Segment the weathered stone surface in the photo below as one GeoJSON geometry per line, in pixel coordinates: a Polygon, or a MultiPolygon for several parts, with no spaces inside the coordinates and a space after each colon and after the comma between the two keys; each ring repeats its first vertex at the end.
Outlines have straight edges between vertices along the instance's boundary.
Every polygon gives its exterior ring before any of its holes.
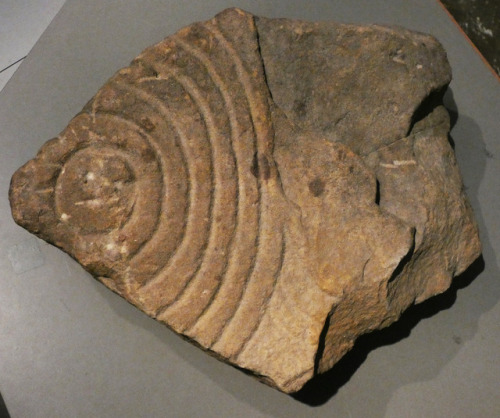
{"type": "Polygon", "coordinates": [[[448,138],[449,120],[439,99],[450,80],[450,69],[443,49],[433,37],[396,28],[258,18],[233,8],[204,23],[195,23],[147,50],[111,78],[59,136],[45,144],[36,157],[14,173],[10,193],[13,216],[20,225],[69,253],[99,280],[140,309],[223,360],[252,372],[265,382],[285,392],[297,391],[314,375],[329,369],[350,349],[359,335],[391,324],[407,307],[446,290],[454,276],[464,271],[481,252],[477,230],[448,138]]]}

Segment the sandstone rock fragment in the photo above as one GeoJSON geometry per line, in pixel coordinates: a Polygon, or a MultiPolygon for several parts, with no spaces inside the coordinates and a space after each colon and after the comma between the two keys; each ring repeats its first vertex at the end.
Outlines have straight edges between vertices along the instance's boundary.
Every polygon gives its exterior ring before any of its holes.
{"type": "Polygon", "coordinates": [[[315,375],[329,369],[351,348],[358,336],[393,323],[407,307],[446,290],[453,277],[464,271],[481,253],[477,228],[464,191],[453,151],[448,141],[449,119],[440,99],[450,80],[450,69],[443,49],[433,37],[399,28],[349,25],[260,18],[232,8],[203,23],[195,23],[147,49],[128,66],[113,76],[58,137],[46,143],[35,158],[18,170],[12,178],[10,196],[13,216],[18,224],[70,254],[105,285],[154,318],[221,359],[249,371],[268,384],[288,393],[296,391],[315,375]]]}

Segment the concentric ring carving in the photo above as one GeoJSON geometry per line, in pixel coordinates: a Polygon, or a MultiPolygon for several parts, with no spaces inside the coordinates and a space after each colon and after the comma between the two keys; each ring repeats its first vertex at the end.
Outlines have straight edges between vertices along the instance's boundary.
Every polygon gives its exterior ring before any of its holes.
{"type": "Polygon", "coordinates": [[[176,35],[163,42],[164,60],[145,59],[142,55],[135,60],[130,70],[120,72],[94,100],[91,110],[93,120],[118,114],[142,131],[155,152],[163,195],[156,200],[149,197],[148,207],[156,217],[153,230],[136,251],[131,254],[125,276],[125,291],[136,304],[174,329],[196,339],[204,346],[214,348],[224,340],[231,339],[236,342],[229,356],[237,356],[257,328],[281,270],[286,239],[277,219],[269,214],[272,204],[267,185],[272,167],[267,165],[267,176],[255,176],[255,159],[268,163],[272,140],[272,124],[261,114],[269,114],[267,98],[262,95],[261,75],[249,69],[214,21],[196,26],[193,30],[176,35]]]}

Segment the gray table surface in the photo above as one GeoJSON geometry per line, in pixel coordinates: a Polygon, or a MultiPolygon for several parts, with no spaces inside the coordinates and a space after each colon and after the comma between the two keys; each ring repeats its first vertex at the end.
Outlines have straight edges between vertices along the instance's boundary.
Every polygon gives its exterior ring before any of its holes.
{"type": "Polygon", "coordinates": [[[68,1],[0,95],[0,390],[12,417],[189,417],[196,416],[307,417],[321,416],[350,417],[500,417],[500,286],[499,267],[500,245],[500,84],[434,0],[410,1],[387,0],[327,1],[186,1],[158,0],[68,1]],[[232,4],[264,16],[365,23],[396,24],[435,35],[447,49],[455,77],[445,99],[453,115],[452,136],[466,187],[479,223],[485,258],[474,265],[447,293],[412,309],[396,326],[364,339],[359,346],[335,371],[311,386],[300,400],[285,395],[208,356],[140,312],[93,279],[67,255],[31,235],[13,223],[7,197],[10,175],[34,154],[45,141],[57,135],[106,80],[119,68],[124,66],[144,48],[192,22],[206,19],[232,4]]]}

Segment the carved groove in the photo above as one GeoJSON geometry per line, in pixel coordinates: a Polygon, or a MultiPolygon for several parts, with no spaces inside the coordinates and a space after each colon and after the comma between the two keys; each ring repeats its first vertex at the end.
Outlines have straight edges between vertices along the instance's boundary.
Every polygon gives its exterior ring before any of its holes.
{"type": "MultiPolygon", "coordinates": [[[[274,133],[259,61],[254,62],[240,56],[231,40],[225,36],[215,20],[174,35],[165,45],[165,53],[161,61],[157,55],[153,60],[137,58],[130,68],[119,73],[95,96],[88,113],[90,120],[88,138],[78,143],[67,157],[81,159],[93,165],[91,154],[78,153],[87,143],[96,150],[91,153],[102,160],[102,171],[110,161],[124,180],[117,183],[125,197],[114,191],[112,181],[95,188],[96,193],[110,192],[111,219],[96,217],[98,224],[88,226],[90,232],[97,231],[103,238],[97,243],[110,252],[108,270],[118,258],[128,263],[120,275],[122,293],[150,314],[209,348],[228,338],[235,340],[230,356],[237,356],[259,328],[281,272],[286,246],[281,221],[270,212],[275,203],[269,189],[276,179],[271,153],[274,133]],[[139,236],[128,234],[130,224],[139,232],[139,236]],[[131,193],[133,187],[139,191],[143,188],[149,192],[131,193]],[[137,200],[126,200],[129,195],[138,195],[137,200]]],[[[75,203],[81,205],[99,205],[100,201],[89,199],[75,203]]],[[[54,211],[64,218],[72,215],[57,207],[54,211]]],[[[245,24],[255,31],[254,19],[245,19],[245,24]]],[[[78,208],[79,222],[85,223],[85,213],[78,208]]],[[[104,270],[99,275],[112,277],[115,272],[104,270]]],[[[256,42],[254,33],[243,42],[256,42]]]]}
{"type": "MultiPolygon", "coordinates": [[[[162,158],[162,155],[157,146],[150,136],[138,125],[129,119],[124,119],[121,115],[112,113],[99,112],[99,114],[93,114],[92,117],[95,124],[98,117],[106,117],[115,119],[124,124],[130,125],[132,129],[137,130],[146,141],[150,147],[154,150],[160,169],[160,173],[164,174],[164,170],[165,164],[162,158]]],[[[146,243],[151,240],[152,237],[155,233],[160,223],[160,219],[158,216],[156,222],[152,228],[150,233],[144,241],[134,249],[128,253],[128,258],[133,258],[138,253],[139,253],[146,243]]],[[[163,180],[163,175],[158,179],[161,183],[161,195],[165,195],[165,184],[163,180]]],[[[134,204],[130,218],[131,218],[136,207],[134,204]]],[[[157,212],[162,213],[162,206],[159,207],[157,212]]]]}
{"type": "MultiPolygon", "coordinates": [[[[176,305],[181,304],[185,293],[191,286],[195,287],[193,295],[187,295],[185,304],[188,304],[187,309],[183,309],[184,317],[196,314],[195,310],[189,307],[193,297],[200,294],[201,290],[196,287],[206,288],[213,285],[209,282],[212,278],[210,273],[203,270],[209,269],[211,264],[216,264],[220,258],[214,248],[220,241],[224,239],[224,235],[220,225],[223,222],[215,222],[219,217],[227,222],[231,223],[233,216],[229,216],[224,212],[228,209],[224,202],[224,194],[227,194],[228,185],[223,190],[222,185],[224,181],[221,171],[224,166],[222,154],[225,152],[221,149],[224,141],[218,140],[223,138],[211,113],[209,104],[207,102],[197,90],[195,85],[186,77],[177,74],[175,79],[179,80],[188,93],[194,100],[201,113],[207,127],[208,134],[212,147],[212,165],[215,176],[213,186],[214,190],[213,209],[210,216],[210,232],[206,251],[203,255],[203,260],[200,264],[199,270],[190,278],[171,305],[165,305],[159,308],[157,317],[162,318],[164,314],[169,315],[179,315],[176,311],[176,305]],[[208,278],[202,282],[193,280],[198,275],[208,278]],[[208,253],[209,267],[204,264],[208,253]]],[[[229,241],[231,241],[234,234],[235,227],[234,223],[227,226],[232,230],[229,241]]],[[[237,199],[237,193],[236,195],[225,199],[234,204],[237,199]]],[[[229,143],[231,158],[236,166],[236,159],[229,143]]],[[[222,260],[222,273],[225,269],[227,264],[227,260],[222,260]]]]}
{"type": "MultiPolygon", "coordinates": [[[[269,303],[272,297],[282,270],[285,258],[286,250],[286,241],[285,234],[282,230],[280,238],[280,245],[279,260],[273,264],[276,268],[271,277],[271,284],[267,286],[268,291],[267,294],[263,292],[261,301],[260,299],[257,304],[260,305],[260,309],[258,317],[250,329],[250,331],[247,336],[242,342],[239,348],[232,354],[232,358],[237,360],[239,355],[243,352],[246,346],[257,331],[262,322],[262,319],[267,311],[269,303]]],[[[259,281],[258,277],[254,277],[252,282],[256,283],[259,281]]],[[[261,273],[262,276],[265,273],[261,273]]]]}
{"type": "MultiPolygon", "coordinates": [[[[257,138],[257,149],[267,146],[268,140],[268,135],[271,129],[263,129],[262,123],[259,119],[259,112],[264,105],[255,98],[253,93],[256,89],[248,75],[247,71],[232,46],[216,28],[209,28],[227,53],[230,60],[232,60],[236,69],[236,78],[241,84],[245,93],[245,97],[250,109],[251,122],[257,138]],[[263,132],[264,136],[260,143],[258,138],[261,137],[263,132]]],[[[255,240],[255,247],[257,250],[257,256],[252,259],[252,263],[243,282],[240,297],[234,305],[232,310],[224,309],[217,307],[211,311],[217,313],[224,312],[226,317],[218,329],[213,329],[216,327],[208,327],[209,323],[205,322],[205,327],[199,327],[205,330],[203,342],[208,345],[213,346],[222,335],[235,315],[240,306],[245,295],[248,283],[253,275],[261,252],[272,252],[273,244],[268,247],[260,245],[260,236],[262,232],[263,225],[261,209],[262,207],[261,199],[267,200],[265,196],[263,198],[260,182],[257,183],[259,198],[258,233],[255,240]],[[209,336],[205,335],[210,333],[206,330],[211,328],[214,331],[209,336]]],[[[205,66],[213,79],[218,80],[213,76],[214,70],[207,65],[205,66]]],[[[246,315],[246,321],[249,325],[254,322],[253,317],[246,315]]],[[[257,324],[253,326],[256,329],[261,318],[258,314],[255,320],[257,324]]],[[[223,85],[217,82],[219,91],[224,91],[223,85]]],[[[206,64],[207,60],[203,60],[202,56],[198,52],[197,57],[206,64]]],[[[190,335],[196,336],[196,329],[190,331],[190,335]]],[[[225,102],[226,107],[231,106],[226,98],[225,102]]],[[[248,330],[252,335],[252,329],[248,330]]],[[[211,318],[215,318],[214,313],[211,318]]],[[[220,286],[224,283],[221,281],[220,286]]]]}
{"type": "MultiPolygon", "coordinates": [[[[244,150],[240,148],[239,140],[242,130],[236,116],[235,107],[227,86],[222,80],[210,59],[204,52],[191,46],[176,35],[174,38],[176,42],[202,64],[218,89],[223,99],[230,123],[231,131],[231,141],[235,150],[235,157],[237,168],[237,207],[235,231],[231,239],[231,246],[228,257],[228,262],[219,282],[204,308],[191,324],[186,325],[188,332],[197,325],[199,320],[205,316],[205,325],[198,328],[211,331],[211,337],[204,337],[210,342],[219,331],[212,319],[218,318],[220,320],[221,316],[227,316],[226,320],[220,321],[224,324],[231,319],[240,301],[245,285],[253,270],[258,246],[258,232],[253,241],[243,247],[241,241],[248,239],[239,227],[244,219],[248,223],[254,216],[248,197],[250,185],[246,185],[245,174],[239,161],[245,161],[244,150]],[[235,292],[232,287],[241,283],[235,283],[237,279],[232,271],[238,269],[242,262],[241,258],[249,252],[253,253],[251,267],[245,274],[241,287],[240,298],[226,299],[225,294],[235,292]],[[228,304],[232,305],[232,309],[228,309],[228,304]],[[230,276],[227,280],[228,271],[230,276]],[[238,245],[237,250],[234,245],[238,245]]],[[[259,226],[260,212],[260,189],[257,182],[256,188],[258,196],[257,201],[258,206],[256,222],[259,226]]],[[[252,143],[252,151],[254,146],[252,143]]]]}
{"type": "MultiPolygon", "coordinates": [[[[169,124],[173,126],[181,141],[183,153],[186,162],[187,184],[187,192],[189,197],[186,211],[188,218],[184,220],[182,234],[175,242],[172,250],[164,262],[164,266],[157,266],[153,275],[142,282],[140,288],[147,288],[155,285],[159,278],[161,273],[172,266],[176,264],[176,257],[186,251],[185,249],[193,243],[186,241],[185,237],[190,234],[189,230],[203,231],[204,227],[196,222],[196,213],[191,214],[192,201],[203,201],[203,198],[197,197],[203,194],[203,187],[195,182],[194,186],[190,181],[195,177],[188,174],[195,170],[191,167],[194,158],[190,153],[189,147],[187,145],[188,140],[181,127],[175,122],[175,118],[171,116],[168,108],[148,93],[133,86],[122,83],[115,88],[126,90],[134,94],[137,98],[142,100],[160,112],[161,116],[167,120],[169,124]]],[[[143,266],[143,258],[151,255],[142,253],[153,253],[158,251],[158,245],[164,240],[161,238],[171,239],[168,234],[160,229],[156,230],[155,236],[159,242],[155,242],[155,240],[150,240],[147,250],[145,247],[142,252],[138,253],[132,263],[132,268],[134,265],[143,266]]],[[[165,194],[164,200],[169,198],[168,194],[165,194]]],[[[198,217],[199,222],[204,218],[198,217]]],[[[164,221],[161,225],[167,225],[164,221]]],[[[171,295],[165,295],[167,298],[171,295]]]]}
{"type": "MultiPolygon", "coordinates": [[[[139,187],[155,183],[160,187],[154,186],[157,196],[163,195],[162,163],[161,158],[150,137],[132,122],[116,115],[104,113],[92,116],[93,122],[90,132],[94,135],[99,136],[99,131],[105,127],[106,120],[112,120],[114,124],[125,125],[123,129],[134,133],[141,141],[145,141],[147,147],[153,150],[159,175],[155,175],[155,170],[150,170],[150,177],[137,176],[144,164],[143,159],[135,156],[119,144],[112,141],[80,142],[68,153],[62,161],[62,166],[55,180],[54,189],[59,190],[53,196],[54,211],[56,215],[83,234],[89,228],[94,228],[86,232],[95,235],[94,239],[107,245],[117,245],[115,235],[105,239],[105,235],[115,230],[121,234],[125,234],[140,222],[144,224],[140,235],[136,237],[135,242],[126,248],[122,247],[121,255],[130,258],[152,235],[157,225],[157,221],[147,223],[141,219],[146,212],[151,210],[148,204],[148,199],[152,196],[144,196],[132,197],[136,193],[130,193],[129,200],[133,199],[118,225],[95,230],[95,225],[85,225],[85,214],[91,205],[92,210],[107,203],[120,203],[122,191],[115,188],[111,197],[106,200],[99,197],[92,199],[85,199],[85,195],[99,192],[103,187],[108,189],[112,186],[110,180],[105,178],[94,178],[95,174],[88,165],[93,165],[99,171],[102,159],[106,158],[114,163],[122,166],[122,170],[128,171],[126,167],[132,167],[132,179],[127,179],[126,183],[138,183],[139,187]],[[87,172],[89,177],[88,184],[86,179],[81,190],[74,187],[75,183],[74,174],[87,172]],[[105,181],[102,186],[93,186],[92,183],[99,180],[105,181]],[[84,154],[83,160],[72,164],[72,159],[82,158],[84,154]],[[63,203],[57,201],[57,196],[64,197],[63,203]],[[65,210],[60,205],[66,205],[65,210]]],[[[159,213],[161,208],[156,208],[159,213]]]]}
{"type": "MultiPolygon", "coordinates": [[[[165,177],[168,179],[176,174],[172,169],[169,177],[166,173],[168,165],[164,160],[165,156],[159,148],[158,143],[161,143],[161,137],[153,141],[153,136],[148,134],[141,128],[137,122],[134,122],[130,119],[123,119],[123,121],[134,125],[141,133],[149,138],[149,142],[153,146],[161,164],[163,176],[162,177],[162,194],[163,198],[160,204],[161,209],[160,213],[164,218],[166,213],[170,213],[166,209],[172,201],[176,201],[176,197],[172,195],[165,185],[165,177]]],[[[161,222],[162,217],[158,216],[156,227],[150,239],[141,246],[137,251],[132,254],[134,262],[141,263],[138,259],[143,252],[149,252],[156,251],[159,243],[155,242],[155,237],[161,240],[162,230],[165,224],[161,222]]],[[[185,135],[180,128],[175,122],[175,120],[165,114],[164,116],[168,124],[172,126],[176,134],[181,140],[180,152],[178,154],[181,165],[186,172],[189,172],[188,159],[186,156],[186,151],[183,145],[186,142],[185,135]]],[[[191,200],[190,195],[191,187],[188,181],[185,196],[187,203],[185,211],[188,212],[191,200]]],[[[183,235],[186,226],[184,222],[182,230],[183,235]]],[[[172,239],[172,231],[169,231],[169,238],[172,239]]],[[[182,234],[178,240],[182,241],[182,234]]],[[[118,115],[112,115],[116,117],[121,117],[118,115]]],[[[169,162],[173,159],[170,157],[169,162]]]]}
{"type": "MultiPolygon", "coordinates": [[[[250,109],[250,114],[257,138],[257,147],[260,154],[266,155],[270,150],[274,136],[274,130],[271,121],[269,117],[270,113],[269,107],[267,103],[267,98],[263,94],[263,90],[266,91],[266,88],[262,89],[263,80],[259,80],[261,85],[254,86],[248,72],[240,58],[238,53],[230,42],[223,35],[218,26],[210,24],[209,29],[220,43],[229,52],[229,56],[233,58],[233,63],[236,65],[238,77],[241,81],[247,96],[250,109]]],[[[252,27],[254,25],[252,18],[252,27]]]]}

